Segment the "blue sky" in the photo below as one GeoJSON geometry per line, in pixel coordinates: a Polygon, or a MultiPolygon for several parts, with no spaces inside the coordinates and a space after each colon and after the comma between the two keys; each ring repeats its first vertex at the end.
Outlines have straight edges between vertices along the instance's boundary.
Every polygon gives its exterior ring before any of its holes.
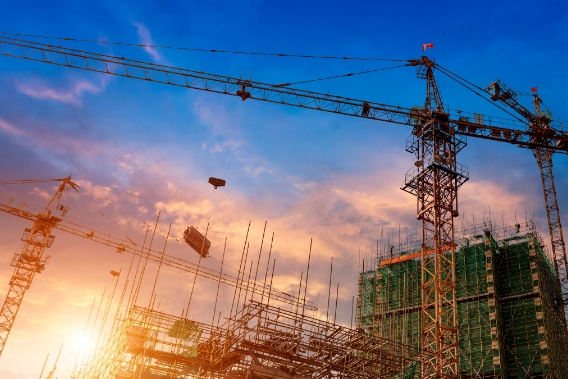
{"type": "MultiPolygon", "coordinates": [[[[310,238],[314,238],[317,249],[312,298],[326,293],[327,267],[331,255],[337,259],[342,288],[339,317],[348,321],[351,298],[356,289],[357,251],[385,232],[415,228],[415,199],[399,190],[414,158],[404,150],[408,127],[235,98],[13,59],[0,56],[0,174],[4,180],[61,177],[72,173],[83,185],[82,195],[69,198],[73,206],[69,220],[111,233],[131,236],[140,231],[140,221],[151,221],[160,209],[165,223],[172,222],[179,232],[185,225],[213,225],[213,243],[227,236],[239,244],[251,219],[258,242],[264,220],[280,239],[280,283],[288,290],[304,268],[310,238]],[[206,182],[209,175],[227,179],[228,186],[213,193],[206,182]]],[[[95,3],[22,1],[8,4],[1,31],[63,37],[187,47],[298,54],[411,59],[422,56],[422,43],[436,44],[427,54],[441,65],[483,87],[498,78],[515,90],[527,92],[534,86],[558,120],[568,120],[565,89],[567,81],[568,5],[561,1],[391,2],[210,1],[206,2],[99,1],[95,3]]],[[[69,237],[59,236],[51,267],[38,277],[26,300],[0,365],[0,377],[35,377],[48,350],[54,354],[62,340],[71,344],[86,318],[92,299],[109,284],[108,270],[128,261],[110,254],[107,261],[95,259],[100,249],[69,237]],[[21,372],[20,358],[32,335],[37,342],[29,353],[37,363],[21,372]],[[46,314],[44,324],[36,320],[38,314],[46,314]],[[54,297],[63,299],[57,306],[49,300],[54,297]]],[[[541,185],[536,163],[530,151],[494,142],[470,139],[459,160],[470,168],[470,181],[461,189],[460,210],[481,220],[487,209],[512,223],[516,214],[534,213],[546,234],[541,185]]],[[[67,46],[196,70],[272,83],[286,83],[386,67],[396,63],[266,57],[70,43],[67,46]]],[[[299,88],[407,107],[424,103],[424,81],[416,78],[414,67],[405,67],[387,71],[303,85],[299,88]]],[[[503,112],[437,73],[443,99],[452,108],[502,117],[503,112]]],[[[4,253],[0,254],[0,293],[4,294],[11,272],[8,261],[22,246],[17,237],[28,224],[0,215],[6,227],[0,233],[4,253]]],[[[3,198],[13,197],[39,212],[51,187],[1,187],[3,198]]],[[[558,154],[554,159],[557,190],[563,219],[568,223],[567,156],[558,154]]],[[[64,351],[60,377],[69,370],[75,356],[64,351]]],[[[171,299],[168,311],[177,312],[183,307],[171,299]]],[[[523,98],[526,107],[532,107],[530,96],[523,98]]]]}

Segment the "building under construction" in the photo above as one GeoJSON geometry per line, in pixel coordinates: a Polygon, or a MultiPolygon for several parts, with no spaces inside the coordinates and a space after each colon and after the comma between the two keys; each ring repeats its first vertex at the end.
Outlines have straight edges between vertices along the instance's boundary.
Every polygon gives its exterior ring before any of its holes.
{"type": "MultiPolygon", "coordinates": [[[[461,237],[456,235],[456,293],[459,345],[459,366],[460,378],[568,378],[568,349],[564,315],[562,310],[556,271],[534,226],[527,223],[497,230],[489,223],[464,229],[461,237]]],[[[408,241],[404,244],[389,244],[381,253],[377,252],[376,269],[360,273],[357,313],[359,326],[371,334],[416,347],[421,348],[421,251],[416,242],[408,241]]],[[[420,371],[404,372],[405,378],[418,378],[420,371]]]]}

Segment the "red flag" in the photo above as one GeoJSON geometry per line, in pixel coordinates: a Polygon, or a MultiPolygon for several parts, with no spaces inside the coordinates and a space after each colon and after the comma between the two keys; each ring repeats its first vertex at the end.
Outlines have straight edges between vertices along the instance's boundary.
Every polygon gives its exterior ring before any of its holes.
{"type": "Polygon", "coordinates": [[[423,51],[424,51],[428,48],[434,48],[434,44],[432,43],[426,43],[428,44],[423,44],[423,51]]]}
{"type": "Polygon", "coordinates": [[[531,91],[535,93],[539,91],[538,90],[537,87],[533,87],[532,86],[531,91]]]}

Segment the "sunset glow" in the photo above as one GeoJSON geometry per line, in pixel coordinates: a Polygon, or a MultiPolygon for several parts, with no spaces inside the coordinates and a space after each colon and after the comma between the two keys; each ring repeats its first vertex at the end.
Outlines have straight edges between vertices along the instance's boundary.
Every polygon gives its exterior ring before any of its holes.
{"type": "MultiPolygon", "coordinates": [[[[64,178],[70,176],[80,188],[63,192],[60,204],[69,207],[63,219],[70,228],[53,228],[53,246],[45,251],[52,257],[27,291],[0,362],[0,379],[37,378],[49,352],[47,367],[51,367],[62,343],[63,347],[54,377],[69,378],[75,364],[86,363],[94,350],[111,340],[128,313],[124,305],[137,305],[206,324],[225,323],[238,292],[213,280],[220,270],[234,281],[243,271],[293,296],[303,294],[319,308],[313,318],[324,320],[336,310],[338,323],[348,327],[352,319],[359,271],[373,262],[378,251],[420,234],[416,197],[400,190],[408,170],[414,168],[417,160],[405,150],[412,128],[406,125],[384,122],[233,96],[0,56],[0,180],[64,178]],[[157,260],[147,264],[127,251],[149,247],[213,273],[209,279],[157,260]],[[183,231],[191,225],[211,242],[210,255],[201,259],[198,252],[183,241],[183,231]],[[209,177],[226,179],[226,185],[213,189],[209,177]],[[243,252],[249,254],[245,269],[239,269],[243,252]],[[120,239],[124,249],[107,242],[120,239]],[[310,268],[307,291],[305,285],[309,256],[310,268]]],[[[36,38],[32,40],[156,64],[256,81],[282,89],[293,88],[408,108],[424,105],[425,83],[407,62],[425,54],[483,89],[498,77],[520,93],[536,88],[556,119],[568,121],[565,87],[568,77],[565,67],[568,8],[558,2],[482,2],[427,4],[415,2],[305,2],[229,1],[163,3],[146,1],[79,3],[12,2],[2,30],[6,32],[94,40],[98,43],[36,38]],[[216,53],[152,47],[156,45],[311,56],[386,58],[399,61],[331,59],[216,53]],[[401,65],[388,70],[346,75],[401,65]],[[105,43],[125,42],[135,46],[105,43]]],[[[548,242],[548,227],[538,166],[530,150],[503,143],[470,137],[459,159],[469,170],[470,179],[460,190],[456,228],[485,221],[508,226],[534,217],[548,242]]],[[[3,302],[14,270],[11,259],[25,247],[21,235],[33,222],[5,213],[0,213],[0,294],[3,302]]],[[[444,103],[452,110],[487,115],[486,122],[513,117],[436,71],[444,103]]],[[[39,215],[57,190],[60,182],[0,185],[0,202],[39,215]]],[[[564,154],[554,155],[556,188],[562,218],[568,222],[568,157],[564,154]]],[[[520,95],[518,100],[531,110],[533,97],[520,95]]],[[[174,330],[168,338],[182,346],[174,330]]]]}

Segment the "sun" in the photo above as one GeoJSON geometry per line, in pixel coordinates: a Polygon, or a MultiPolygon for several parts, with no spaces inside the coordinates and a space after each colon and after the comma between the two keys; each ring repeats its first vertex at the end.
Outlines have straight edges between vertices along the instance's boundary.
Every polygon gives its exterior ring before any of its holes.
{"type": "Polygon", "coordinates": [[[75,341],[75,346],[79,351],[83,351],[87,350],[90,346],[90,340],[88,337],[84,336],[78,336],[75,341]]]}

